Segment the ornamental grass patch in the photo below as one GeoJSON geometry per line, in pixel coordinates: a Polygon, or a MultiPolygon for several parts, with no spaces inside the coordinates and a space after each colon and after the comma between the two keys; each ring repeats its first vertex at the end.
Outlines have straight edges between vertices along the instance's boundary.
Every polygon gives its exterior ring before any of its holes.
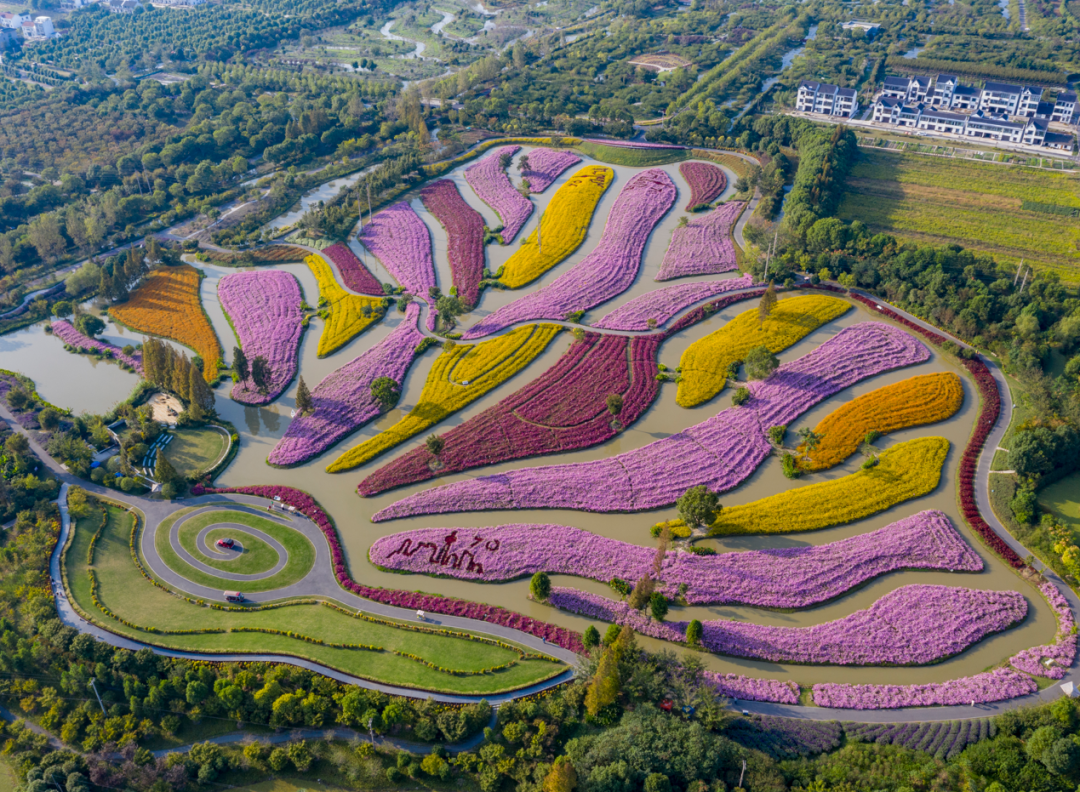
{"type": "Polygon", "coordinates": [[[536,279],[561,262],[578,248],[584,240],[597,205],[614,178],[613,169],[604,166],[593,165],[582,168],[557,190],[540,218],[539,228],[526,237],[517,251],[504,263],[500,281],[510,288],[519,288],[536,279]]]}
{"type": "Polygon", "coordinates": [[[765,345],[773,353],[780,352],[803,338],[815,329],[847,312],[852,307],[845,300],[825,295],[802,295],[778,301],[767,319],[761,324],[757,307],[740,314],[722,327],[690,345],[680,359],[681,373],[676,400],[681,407],[693,407],[708,401],[722,391],[727,382],[730,366],[739,362],[752,349],[765,345]]]}
{"type": "Polygon", "coordinates": [[[319,287],[320,303],[325,300],[325,322],[317,348],[317,356],[323,357],[334,352],[370,326],[380,320],[384,314],[383,302],[381,298],[361,296],[349,293],[337,282],[331,268],[322,257],[312,255],[306,258],[305,262],[314,274],[319,287]]]}
{"type": "MultiPolygon", "coordinates": [[[[823,436],[816,448],[800,461],[800,468],[811,471],[824,470],[836,465],[857,451],[869,433],[874,432],[884,435],[897,430],[942,421],[954,415],[963,403],[964,393],[961,378],[951,371],[916,376],[895,384],[884,386],[847,402],[824,418],[813,430],[823,436]]],[[[798,452],[800,456],[805,454],[805,446],[799,445],[798,452]]]]}
{"type": "Polygon", "coordinates": [[[416,406],[403,418],[387,430],[345,452],[327,468],[328,472],[341,472],[361,465],[409,438],[435,425],[515,375],[541,353],[562,328],[555,325],[527,325],[504,335],[478,344],[455,345],[441,354],[434,363],[416,406]]]}
{"type": "Polygon", "coordinates": [[[199,291],[200,285],[200,272],[188,265],[155,268],[132,294],[127,302],[109,307],[111,316],[133,330],[174,340],[194,350],[203,360],[203,375],[207,382],[216,381],[222,357],[221,346],[201,304],[199,291]]]}

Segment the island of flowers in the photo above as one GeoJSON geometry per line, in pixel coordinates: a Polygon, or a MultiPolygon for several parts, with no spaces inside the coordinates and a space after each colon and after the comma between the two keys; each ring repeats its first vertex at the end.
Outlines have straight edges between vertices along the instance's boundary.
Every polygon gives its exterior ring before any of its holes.
{"type": "Polygon", "coordinates": [[[1054,611],[1058,621],[1058,631],[1054,644],[1030,648],[1010,658],[1009,663],[1018,670],[1037,676],[1054,679],[1061,679],[1075,660],[1077,637],[1075,630],[1075,622],[1068,602],[1052,582],[1045,580],[1037,586],[1054,611]]]}
{"type": "Polygon", "coordinates": [[[261,355],[269,364],[271,380],[265,392],[261,392],[250,378],[235,383],[231,392],[232,398],[245,404],[266,404],[276,398],[296,375],[299,342],[302,331],[300,306],[303,298],[295,276],[280,270],[258,270],[231,274],[221,279],[218,286],[219,300],[238,338],[241,348],[250,360],[261,355]]]}
{"type": "MultiPolygon", "coordinates": [[[[964,395],[960,377],[951,371],[916,376],[898,383],[884,386],[847,402],[828,415],[813,430],[822,436],[816,448],[800,461],[800,467],[809,470],[823,470],[838,464],[857,451],[867,435],[872,432],[883,435],[900,429],[942,421],[954,415],[962,404],[964,395]]],[[[798,454],[803,457],[805,449],[800,445],[798,454]]]]}
{"type": "Polygon", "coordinates": [[[552,368],[528,385],[497,404],[442,435],[445,445],[440,455],[438,472],[432,469],[433,458],[427,448],[418,448],[374,472],[358,486],[358,494],[366,497],[385,490],[468,469],[531,456],[570,451],[595,445],[614,437],[618,429],[606,405],[606,396],[614,393],[624,397],[618,420],[622,426],[629,426],[654,402],[659,386],[656,380],[656,351],[662,339],[656,336],[629,337],[589,333],[573,344],[552,368]]]}
{"type": "Polygon", "coordinates": [[[372,296],[382,296],[384,292],[381,284],[356,255],[345,245],[341,243],[336,243],[323,249],[320,253],[332,262],[340,272],[342,281],[347,288],[357,293],[372,296]]]}
{"type": "Polygon", "coordinates": [[[452,180],[438,180],[425,185],[419,193],[425,207],[438,221],[446,231],[448,240],[448,257],[453,283],[457,290],[457,295],[470,309],[479,301],[479,287],[484,267],[484,225],[482,216],[462,198],[452,180]]]}
{"type": "Polygon", "coordinates": [[[429,288],[436,285],[430,234],[426,225],[407,202],[401,202],[382,210],[366,225],[358,236],[359,241],[375,256],[408,292],[427,298],[429,288]]]}
{"type": "Polygon", "coordinates": [[[69,321],[61,319],[52,322],[51,327],[54,335],[66,345],[74,349],[90,352],[98,352],[115,359],[138,373],[142,375],[142,366],[141,355],[138,351],[129,356],[122,349],[99,339],[91,338],[78,331],[69,321]]]}
{"type": "MultiPolygon", "coordinates": [[[[834,621],[807,627],[779,627],[727,620],[702,621],[702,646],[715,653],[775,662],[861,666],[876,665],[923,665],[951,657],[991,634],[1007,629],[1027,616],[1027,601],[1016,591],[994,591],[931,585],[908,585],[886,594],[870,607],[834,621]]],[[[632,627],[637,632],[657,639],[684,642],[687,622],[659,622],[621,601],[569,588],[553,587],[548,604],[591,618],[632,627]]]]}
{"type": "Polygon", "coordinates": [[[686,211],[693,211],[697,208],[711,203],[722,194],[727,184],[727,179],[723,171],[715,165],[698,161],[680,163],[679,172],[691,188],[691,195],[688,203],[685,207],[686,211]]]}
{"type": "Polygon", "coordinates": [[[494,606],[435,595],[365,586],[356,582],[349,575],[344,555],[335,526],[329,516],[309,493],[283,486],[250,486],[218,489],[199,484],[192,488],[192,495],[198,496],[210,493],[240,493],[276,500],[294,508],[318,526],[328,543],[337,581],[345,589],[359,596],[392,606],[485,621],[518,630],[539,637],[557,646],[579,653],[583,650],[580,635],[572,631],[494,606]]]}
{"type": "Polygon", "coordinates": [[[751,288],[753,284],[752,277],[748,274],[741,277],[714,281],[683,283],[655,290],[642,295],[611,311],[593,325],[598,328],[631,331],[651,329],[649,320],[653,320],[654,327],[662,327],[671,319],[689,306],[724,292],[751,288]]]}
{"type": "Polygon", "coordinates": [[[435,361],[416,405],[405,417],[378,435],[348,450],[326,468],[330,472],[341,472],[363,464],[411,437],[433,426],[477,399],[517,373],[541,353],[562,328],[555,325],[527,325],[507,334],[476,345],[450,345],[435,361]]]}
{"type": "Polygon", "coordinates": [[[401,384],[423,337],[417,328],[420,310],[415,302],[407,307],[405,317],[385,339],[326,377],[312,392],[313,412],[306,415],[297,415],[268,456],[268,463],[280,466],[296,465],[322,453],[331,446],[381,414],[384,410],[371,394],[371,382],[380,377],[387,377],[401,384]]]}
{"type": "Polygon", "coordinates": [[[567,169],[581,162],[581,157],[567,150],[557,150],[545,148],[538,148],[528,152],[528,167],[521,173],[522,177],[528,181],[530,193],[542,193],[567,169]]]}
{"type": "Polygon", "coordinates": [[[505,156],[513,156],[521,147],[516,145],[499,147],[475,164],[464,170],[464,178],[478,196],[495,211],[503,224],[501,234],[504,245],[511,243],[530,216],[534,208],[532,202],[515,189],[503,168],[501,160],[505,156]]]}
{"type": "Polygon", "coordinates": [[[798,685],[790,681],[753,678],[735,674],[725,674],[708,671],[703,671],[705,678],[710,682],[720,695],[737,700],[773,702],[787,704],[798,704],[800,690],[798,685]]]}
{"type": "MultiPolygon", "coordinates": [[[[703,556],[684,551],[666,552],[658,577],[658,590],[670,597],[680,595],[690,604],[738,604],[774,608],[801,608],[826,602],[882,574],[905,569],[942,569],[975,573],[984,567],[981,558],[963,540],[942,512],[925,511],[870,533],[819,546],[804,546],[703,556]]],[[[489,582],[510,580],[543,571],[551,574],[572,575],[607,582],[616,577],[631,582],[654,574],[655,549],[625,543],[568,526],[524,524],[485,528],[424,528],[379,538],[369,550],[370,561],[383,568],[489,582]]]]}
{"type": "Polygon", "coordinates": [[[736,201],[725,204],[704,215],[691,218],[686,225],[676,228],[655,280],[664,281],[682,277],[721,273],[738,269],[734,244],[731,238],[731,229],[741,214],[745,204],[736,201]]]}
{"type": "Polygon", "coordinates": [[[328,313],[317,347],[317,356],[323,357],[332,353],[347,343],[381,318],[383,314],[382,298],[355,295],[345,290],[336,280],[332,270],[323,258],[313,255],[306,258],[305,262],[314,274],[319,288],[320,302],[325,300],[328,313]]]}
{"type": "Polygon", "coordinates": [[[374,514],[375,522],[412,515],[496,509],[565,508],[600,512],[637,511],[671,505],[691,486],[706,485],[714,492],[728,491],[746,479],[773,450],[765,436],[765,428],[787,422],[823,399],[866,378],[928,359],[928,349],[905,332],[885,324],[867,322],[847,328],[800,360],[781,366],[768,380],[755,385],[761,395],[752,397],[744,406],[728,409],[700,424],[627,453],[596,461],[521,469],[438,487],[410,496],[374,514]]]}
{"type": "Polygon", "coordinates": [[[541,217],[537,229],[525,238],[520,247],[503,265],[500,281],[510,288],[519,288],[534,280],[561,262],[578,248],[586,237],[596,206],[614,178],[614,172],[611,168],[593,165],[582,168],[556,191],[541,217]]]}
{"type": "Polygon", "coordinates": [[[842,315],[851,308],[851,304],[839,298],[823,295],[800,295],[778,301],[765,321],[761,322],[757,308],[744,311],[720,328],[690,344],[681,356],[680,365],[681,374],[676,399],[680,406],[693,407],[708,401],[722,391],[728,380],[729,367],[741,361],[750,350],[763,345],[775,354],[792,345],[822,325],[842,315]]]}
{"type": "Polygon", "coordinates": [[[499,309],[465,332],[464,339],[473,339],[496,332],[517,323],[542,319],[561,320],[579,311],[586,311],[622,293],[632,284],[638,273],[645,245],[654,227],[670,208],[676,197],[675,185],[663,170],[649,169],[631,178],[614,203],[602,236],[594,250],[573,268],[543,288],[499,309]]]}
{"type": "Polygon", "coordinates": [[[147,275],[142,285],[132,292],[127,302],[110,307],[110,316],[133,330],[174,340],[194,350],[203,360],[203,375],[207,382],[216,382],[222,358],[221,346],[201,304],[199,293],[201,276],[199,270],[187,265],[156,268],[147,275]]]}
{"type": "Polygon", "coordinates": [[[1008,668],[999,668],[992,671],[946,682],[912,685],[887,685],[820,683],[813,686],[813,699],[817,706],[859,710],[933,706],[950,706],[1006,700],[1037,692],[1038,687],[1030,677],[1008,668]]]}

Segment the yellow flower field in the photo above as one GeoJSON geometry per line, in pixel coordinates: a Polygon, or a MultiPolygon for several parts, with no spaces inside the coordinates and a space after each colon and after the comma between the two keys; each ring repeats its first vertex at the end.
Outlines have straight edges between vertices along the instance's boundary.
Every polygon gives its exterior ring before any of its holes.
{"type": "Polygon", "coordinates": [[[128,301],[111,307],[109,312],[112,317],[133,330],[174,340],[194,350],[202,358],[204,378],[209,382],[216,381],[222,356],[220,343],[201,305],[199,293],[200,283],[199,271],[188,265],[155,268],[146,278],[142,285],[132,292],[128,301]]]}
{"type": "Polygon", "coordinates": [[[541,276],[576,250],[584,240],[596,206],[613,179],[614,173],[611,168],[593,165],[581,169],[557,190],[540,219],[540,245],[537,244],[537,230],[525,238],[519,249],[505,263],[500,280],[509,288],[519,288],[541,276]]]}
{"type": "Polygon", "coordinates": [[[363,464],[411,437],[428,429],[487,393],[516,374],[538,356],[562,329],[556,325],[541,324],[525,326],[499,337],[473,345],[457,345],[445,351],[436,359],[428,376],[418,402],[409,413],[392,427],[348,450],[326,468],[328,472],[341,472],[363,464]]]}
{"type": "Polygon", "coordinates": [[[335,351],[383,317],[382,298],[354,295],[338,284],[328,263],[321,256],[310,255],[304,260],[315,276],[319,288],[320,298],[325,298],[329,312],[318,343],[317,356],[323,357],[335,351]],[[370,309],[365,316],[365,308],[370,309]]]}
{"type": "Polygon", "coordinates": [[[677,393],[677,403],[684,407],[692,407],[706,402],[722,391],[726,383],[729,365],[742,360],[749,351],[760,346],[766,346],[772,353],[777,353],[799,341],[815,329],[845,313],[852,306],[844,300],[830,296],[817,294],[796,296],[778,301],[764,325],[759,325],[758,311],[756,307],[742,313],[720,328],[690,345],[680,359],[681,372],[677,393]]]}
{"type": "MultiPolygon", "coordinates": [[[[963,403],[964,393],[961,378],[955,373],[942,372],[916,376],[895,384],[884,386],[844,404],[825,417],[813,430],[823,436],[808,460],[800,460],[800,467],[805,470],[816,471],[832,467],[856,452],[868,433],[875,431],[883,435],[900,429],[942,421],[953,416],[963,403]]],[[[799,446],[799,457],[803,456],[804,448],[799,446]]]]}

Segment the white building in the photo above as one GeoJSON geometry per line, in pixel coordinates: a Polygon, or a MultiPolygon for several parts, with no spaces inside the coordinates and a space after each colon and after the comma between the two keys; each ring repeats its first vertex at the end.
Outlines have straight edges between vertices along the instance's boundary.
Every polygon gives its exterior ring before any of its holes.
{"type": "Polygon", "coordinates": [[[853,117],[859,108],[856,90],[813,81],[803,81],[799,84],[796,100],[796,109],[800,111],[834,116],[853,117]]]}
{"type": "Polygon", "coordinates": [[[23,37],[28,40],[53,38],[56,35],[52,20],[47,16],[39,16],[32,20],[27,19],[22,22],[22,29],[23,37]]]}
{"type": "Polygon", "coordinates": [[[1073,124],[1076,118],[1077,96],[1076,92],[1066,91],[1060,93],[1057,97],[1050,120],[1053,121],[1068,124],[1073,124]]]}
{"type": "Polygon", "coordinates": [[[1002,115],[1020,115],[1027,116],[1034,115],[1043,92],[1041,88],[1029,86],[1019,86],[987,81],[980,96],[979,109],[1002,115]]]}
{"type": "Polygon", "coordinates": [[[24,21],[29,21],[30,17],[26,15],[9,12],[0,13],[0,28],[22,31],[22,26],[24,21]]]}

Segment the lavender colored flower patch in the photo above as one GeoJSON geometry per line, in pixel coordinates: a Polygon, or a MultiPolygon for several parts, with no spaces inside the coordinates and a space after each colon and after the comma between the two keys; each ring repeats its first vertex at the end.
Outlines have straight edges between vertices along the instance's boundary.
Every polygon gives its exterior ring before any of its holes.
{"type": "Polygon", "coordinates": [[[556,150],[544,148],[539,148],[528,152],[528,168],[521,173],[522,177],[528,180],[531,193],[542,193],[555,181],[562,172],[581,161],[581,157],[567,150],[556,150]]]}
{"type": "Polygon", "coordinates": [[[986,703],[1010,699],[1037,692],[1037,686],[1031,678],[1008,668],[1000,668],[993,671],[945,682],[916,685],[853,685],[833,683],[820,683],[813,686],[814,702],[823,707],[863,710],[929,706],[950,706],[975,703],[986,703]]]}
{"type": "Polygon", "coordinates": [[[532,203],[514,188],[502,166],[501,159],[504,155],[514,155],[520,148],[517,144],[498,148],[475,164],[463,171],[465,179],[479,197],[496,212],[503,224],[501,234],[504,244],[512,242],[535,208],[532,203]]]}
{"type": "Polygon", "coordinates": [[[753,701],[773,702],[787,704],[797,704],[799,700],[800,687],[792,681],[753,678],[731,673],[726,674],[708,671],[704,671],[703,675],[716,689],[718,693],[729,698],[753,701]]]}
{"type": "Polygon", "coordinates": [[[493,333],[517,323],[542,319],[561,320],[578,311],[586,311],[611,299],[629,288],[638,274],[645,245],[654,227],[674,203],[677,191],[670,177],[663,170],[651,169],[639,173],[629,180],[612,207],[602,236],[595,249],[578,264],[550,284],[499,309],[465,332],[463,338],[469,340],[493,333]]]}
{"type": "Polygon", "coordinates": [[[690,305],[725,292],[751,288],[753,284],[751,276],[747,274],[742,277],[716,281],[684,283],[657,289],[634,299],[606,314],[593,326],[605,329],[634,331],[650,329],[649,320],[654,320],[656,327],[662,327],[671,319],[690,305]]]}
{"type": "MultiPolygon", "coordinates": [[[[973,572],[983,569],[982,559],[965,543],[942,512],[926,511],[866,534],[823,545],[728,553],[705,557],[682,551],[667,553],[659,577],[661,591],[672,597],[685,585],[685,598],[691,604],[739,604],[778,608],[802,608],[830,600],[879,575],[903,569],[938,569],[973,572]]],[[[539,572],[573,575],[606,582],[615,577],[633,581],[652,573],[655,550],[596,535],[568,526],[520,524],[489,528],[436,528],[407,531],[378,539],[369,550],[370,561],[384,568],[489,582],[510,580],[539,572]]]]}
{"type": "Polygon", "coordinates": [[[299,340],[303,329],[301,325],[301,291],[295,277],[281,270],[257,270],[226,275],[219,283],[218,294],[222,307],[232,323],[243,351],[250,361],[259,356],[266,358],[270,369],[270,383],[265,393],[261,393],[250,378],[235,383],[230,394],[234,400],[248,404],[264,404],[276,399],[296,374],[299,340]]]}
{"type": "Polygon", "coordinates": [[[742,211],[744,204],[736,201],[724,204],[703,215],[692,217],[686,226],[676,228],[655,280],[664,281],[682,277],[721,273],[738,269],[734,244],[731,237],[731,230],[742,211]]]}
{"type": "Polygon", "coordinates": [[[746,479],[772,451],[764,433],[769,426],[787,423],[817,403],[865,378],[928,359],[927,347],[901,329],[875,322],[866,322],[845,329],[804,357],[780,367],[768,380],[751,386],[752,397],[745,405],[723,411],[700,424],[640,448],[599,461],[526,468],[438,487],[412,495],[374,514],[374,522],[414,515],[495,509],[564,508],[598,512],[637,511],[671,505],[691,486],[704,484],[717,493],[732,489],[746,479]]]}
{"type": "Polygon", "coordinates": [[[1067,601],[1053,583],[1047,580],[1040,584],[1039,588],[1050,604],[1058,619],[1058,628],[1056,640],[1053,644],[1035,647],[1025,650],[1010,658],[1009,662],[1015,668],[1026,673],[1052,679],[1060,679],[1064,677],[1065,671],[1075,662],[1077,637],[1073,631],[1074,621],[1071,609],[1067,601]]]}
{"type": "Polygon", "coordinates": [[[66,345],[80,350],[100,352],[121,362],[142,374],[142,368],[141,353],[137,352],[130,356],[125,354],[121,348],[98,339],[91,338],[78,331],[71,323],[66,320],[61,319],[52,322],[51,325],[54,335],[60,339],[66,345]]]}
{"type": "Polygon", "coordinates": [[[427,298],[429,288],[436,285],[430,234],[425,224],[407,202],[400,202],[380,211],[364,228],[358,236],[359,241],[380,260],[408,292],[427,298]]]}
{"type": "Polygon", "coordinates": [[[420,310],[418,303],[411,303],[398,327],[381,342],[326,377],[311,393],[315,409],[310,415],[298,415],[291,422],[284,435],[270,452],[268,462],[275,465],[288,466],[299,464],[323,452],[332,445],[381,414],[382,409],[371,393],[370,384],[379,377],[388,377],[400,384],[415,356],[415,350],[423,337],[417,328],[420,310]]]}

